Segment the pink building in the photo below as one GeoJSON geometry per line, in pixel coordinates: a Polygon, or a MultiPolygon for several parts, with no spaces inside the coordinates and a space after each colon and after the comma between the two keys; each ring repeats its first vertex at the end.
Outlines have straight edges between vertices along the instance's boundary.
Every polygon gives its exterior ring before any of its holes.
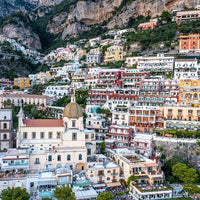
{"type": "Polygon", "coordinates": [[[135,134],[135,135],[132,141],[131,142],[131,147],[133,147],[136,153],[138,153],[144,155],[148,157],[152,156],[152,135],[144,134],[135,134]]]}
{"type": "Polygon", "coordinates": [[[152,30],[159,24],[156,22],[145,22],[147,23],[143,23],[139,24],[138,29],[141,30],[152,30]]]}
{"type": "Polygon", "coordinates": [[[0,88],[3,87],[11,87],[13,84],[13,82],[8,79],[3,78],[1,79],[0,80],[0,88]]]}
{"type": "Polygon", "coordinates": [[[200,10],[191,10],[189,11],[185,11],[177,12],[175,20],[178,24],[179,23],[182,21],[187,20],[197,19],[200,19],[200,10]]]}
{"type": "Polygon", "coordinates": [[[110,125],[109,132],[107,134],[108,136],[105,141],[106,143],[106,147],[111,149],[116,148],[125,148],[130,146],[131,139],[133,131],[131,127],[126,126],[122,126],[112,125],[111,127],[110,125]]]}

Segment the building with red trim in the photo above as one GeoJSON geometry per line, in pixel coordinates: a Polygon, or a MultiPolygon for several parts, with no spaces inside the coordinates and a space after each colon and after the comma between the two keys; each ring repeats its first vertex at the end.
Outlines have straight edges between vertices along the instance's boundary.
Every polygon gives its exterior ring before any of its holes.
{"type": "Polygon", "coordinates": [[[106,141],[105,139],[106,147],[111,149],[116,148],[125,148],[130,146],[131,142],[131,141],[133,130],[132,128],[127,126],[123,126],[111,125],[107,134],[106,141]]]}
{"type": "Polygon", "coordinates": [[[156,22],[145,22],[147,23],[142,23],[138,25],[138,29],[141,30],[152,30],[159,24],[156,22]]]}

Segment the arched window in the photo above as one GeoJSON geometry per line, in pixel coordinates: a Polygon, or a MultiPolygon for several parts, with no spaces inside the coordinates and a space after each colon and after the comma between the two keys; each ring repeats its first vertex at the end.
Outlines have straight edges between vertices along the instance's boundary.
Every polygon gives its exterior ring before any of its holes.
{"type": "Polygon", "coordinates": [[[67,155],[67,161],[70,161],[71,160],[71,156],[69,155],[67,155]]]}
{"type": "Polygon", "coordinates": [[[82,160],[82,154],[79,154],[79,160],[82,160]]]}
{"type": "Polygon", "coordinates": [[[48,161],[52,161],[52,156],[50,154],[48,157],[48,161]]]}
{"type": "Polygon", "coordinates": [[[7,138],[7,134],[4,134],[3,137],[4,140],[8,139],[7,138]]]}
{"type": "Polygon", "coordinates": [[[58,155],[57,157],[57,161],[61,161],[61,155],[58,155]]]}
{"type": "Polygon", "coordinates": [[[7,129],[7,123],[4,123],[3,125],[4,129],[7,129]]]}

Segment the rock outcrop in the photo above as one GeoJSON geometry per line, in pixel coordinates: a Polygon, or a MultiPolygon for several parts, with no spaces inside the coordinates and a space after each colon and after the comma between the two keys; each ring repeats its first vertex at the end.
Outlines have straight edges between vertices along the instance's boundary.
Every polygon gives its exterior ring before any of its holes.
{"type": "Polygon", "coordinates": [[[137,17],[138,15],[149,16],[153,17],[161,14],[163,10],[171,10],[177,8],[182,8],[186,6],[189,7],[194,7],[195,2],[188,0],[133,0],[126,3],[122,2],[125,0],[96,0],[98,1],[90,0],[79,0],[76,4],[71,6],[69,12],[63,12],[53,17],[51,21],[47,26],[47,30],[53,34],[62,33],[62,38],[69,34],[72,35],[79,33],[87,29],[86,26],[97,24],[104,23],[102,22],[107,21],[107,28],[111,29],[116,26],[121,27],[127,24],[130,17],[137,17]],[[77,22],[81,23],[81,27],[77,28],[77,22]]]}
{"type": "Polygon", "coordinates": [[[7,24],[7,25],[3,27],[2,32],[4,35],[10,38],[16,38],[18,42],[19,42],[24,45],[30,47],[37,49],[41,49],[41,44],[39,36],[35,33],[33,31],[30,26],[24,26],[23,22],[20,22],[20,24],[7,24]]]}

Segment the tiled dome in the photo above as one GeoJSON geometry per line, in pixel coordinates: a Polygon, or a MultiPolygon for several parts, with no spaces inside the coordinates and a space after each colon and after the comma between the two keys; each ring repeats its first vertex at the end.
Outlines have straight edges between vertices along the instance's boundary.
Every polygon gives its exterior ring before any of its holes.
{"type": "Polygon", "coordinates": [[[64,109],[63,113],[63,117],[75,118],[82,117],[83,115],[82,109],[81,108],[75,101],[75,96],[73,95],[71,99],[71,103],[67,104],[65,108],[64,109]]]}

